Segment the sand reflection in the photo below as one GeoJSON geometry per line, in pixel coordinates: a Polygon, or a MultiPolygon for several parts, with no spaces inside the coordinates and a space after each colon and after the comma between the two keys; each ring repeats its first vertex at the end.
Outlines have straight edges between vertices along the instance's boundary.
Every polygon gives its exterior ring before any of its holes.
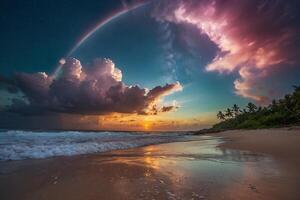
{"type": "Polygon", "coordinates": [[[278,187],[276,180],[278,174],[277,167],[272,159],[263,155],[254,154],[250,152],[226,150],[219,149],[220,139],[211,137],[198,137],[196,141],[163,144],[106,153],[89,156],[83,156],[31,161],[26,166],[18,165],[14,162],[0,166],[1,171],[8,169],[14,169],[17,173],[12,172],[1,175],[0,184],[5,189],[1,190],[2,199],[42,199],[46,197],[50,199],[259,199],[263,195],[267,195],[276,199],[274,190],[278,187]],[[27,191],[32,191],[26,196],[21,196],[27,191]],[[18,180],[11,183],[10,180],[18,180]],[[27,180],[31,180],[30,185],[27,180]],[[21,184],[16,186],[16,182],[21,184]],[[57,177],[54,181],[53,177],[57,177]]]}
{"type": "Polygon", "coordinates": [[[222,141],[218,138],[208,137],[199,137],[199,141],[173,143],[149,146],[132,150],[127,150],[118,152],[112,162],[125,164],[140,167],[144,169],[143,176],[143,181],[146,185],[155,183],[157,190],[164,188],[164,193],[169,197],[181,199],[190,198],[197,199],[208,197],[219,198],[222,196],[229,196],[233,199],[237,199],[236,197],[247,199],[254,196],[259,197],[260,193],[257,191],[266,191],[259,187],[263,184],[259,183],[267,176],[272,177],[276,176],[277,170],[273,160],[267,156],[250,152],[217,148],[222,141]]]}

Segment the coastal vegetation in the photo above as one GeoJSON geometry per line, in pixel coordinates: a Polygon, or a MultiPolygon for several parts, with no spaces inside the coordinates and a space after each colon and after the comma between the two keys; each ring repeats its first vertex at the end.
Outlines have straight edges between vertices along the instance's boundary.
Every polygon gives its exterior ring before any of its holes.
{"type": "Polygon", "coordinates": [[[284,98],[278,100],[274,100],[267,106],[258,106],[253,103],[249,102],[245,108],[240,108],[236,103],[230,108],[228,108],[224,111],[219,111],[217,114],[218,119],[222,121],[213,126],[209,131],[218,131],[234,129],[254,129],[265,128],[280,127],[292,125],[300,123],[300,86],[294,86],[294,91],[290,94],[285,95],[284,98]]]}

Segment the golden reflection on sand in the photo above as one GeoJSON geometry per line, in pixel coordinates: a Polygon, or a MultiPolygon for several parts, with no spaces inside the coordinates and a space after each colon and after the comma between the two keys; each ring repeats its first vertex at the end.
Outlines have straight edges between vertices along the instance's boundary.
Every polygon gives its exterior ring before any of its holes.
{"type": "Polygon", "coordinates": [[[2,186],[7,189],[1,191],[6,195],[15,195],[19,197],[24,187],[26,191],[35,191],[26,198],[14,198],[17,199],[41,199],[45,194],[49,199],[232,199],[236,200],[243,199],[249,200],[256,199],[284,199],[280,192],[284,191],[285,196],[290,190],[290,185],[286,184],[278,179],[276,173],[277,167],[271,159],[250,152],[223,150],[217,148],[218,143],[217,139],[202,138],[202,141],[184,142],[171,143],[117,151],[94,155],[72,158],[64,158],[36,161],[36,165],[31,161],[32,165],[17,173],[10,173],[2,176],[2,186]],[[18,188],[12,186],[11,179],[17,180],[21,183],[18,188]],[[33,176],[34,173],[43,174],[42,169],[49,169],[43,176],[33,176]],[[59,178],[50,182],[52,175],[59,178]],[[39,190],[35,188],[40,188],[40,182],[46,185],[39,190]],[[28,179],[34,179],[27,185],[28,179]],[[64,161],[64,167],[60,163],[64,161]],[[58,198],[57,194],[63,195],[58,198]],[[19,192],[13,193],[16,189],[19,192]]]}
{"type": "Polygon", "coordinates": [[[176,195],[181,196],[185,196],[186,185],[190,186],[189,190],[197,195],[196,191],[203,187],[207,196],[216,197],[221,194],[234,199],[238,197],[246,199],[249,192],[254,193],[252,196],[259,197],[257,185],[261,185],[261,177],[264,176],[264,172],[260,170],[260,167],[270,167],[274,164],[268,159],[264,160],[264,157],[248,152],[228,150],[222,150],[216,147],[220,143],[217,139],[211,140],[207,138],[205,140],[186,143],[175,143],[147,146],[134,151],[122,151],[126,156],[117,157],[115,161],[129,165],[136,165],[145,168],[143,175],[146,180],[151,180],[156,177],[159,184],[166,185],[173,191],[177,191],[176,195]],[[164,177],[157,179],[158,174],[164,177]],[[218,192],[213,191],[217,186],[218,192]],[[212,189],[210,184],[215,184],[212,189]]]}

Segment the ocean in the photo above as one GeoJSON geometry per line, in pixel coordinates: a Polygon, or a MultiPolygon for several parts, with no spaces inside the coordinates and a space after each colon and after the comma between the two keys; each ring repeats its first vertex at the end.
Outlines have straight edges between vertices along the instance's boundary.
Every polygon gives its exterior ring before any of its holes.
{"type": "Polygon", "coordinates": [[[67,156],[97,153],[132,148],[155,144],[182,141],[188,141],[193,139],[193,136],[181,133],[172,132],[166,133],[156,133],[134,132],[111,132],[107,131],[103,132],[91,132],[69,131],[42,131],[38,132],[34,131],[7,130],[0,132],[0,161],[31,159],[39,159],[57,156],[67,156]]]}

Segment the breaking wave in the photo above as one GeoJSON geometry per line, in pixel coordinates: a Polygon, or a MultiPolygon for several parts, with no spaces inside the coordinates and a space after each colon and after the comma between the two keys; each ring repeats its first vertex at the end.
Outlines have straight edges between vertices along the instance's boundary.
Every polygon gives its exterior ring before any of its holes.
{"type": "Polygon", "coordinates": [[[84,132],[76,131],[54,132],[43,132],[21,131],[11,131],[0,132],[0,161],[31,159],[38,159],[56,156],[68,156],[93,153],[104,152],[115,150],[125,149],[161,143],[180,141],[186,140],[188,136],[186,135],[175,133],[151,133],[153,134],[145,133],[113,132],[84,132]]]}

